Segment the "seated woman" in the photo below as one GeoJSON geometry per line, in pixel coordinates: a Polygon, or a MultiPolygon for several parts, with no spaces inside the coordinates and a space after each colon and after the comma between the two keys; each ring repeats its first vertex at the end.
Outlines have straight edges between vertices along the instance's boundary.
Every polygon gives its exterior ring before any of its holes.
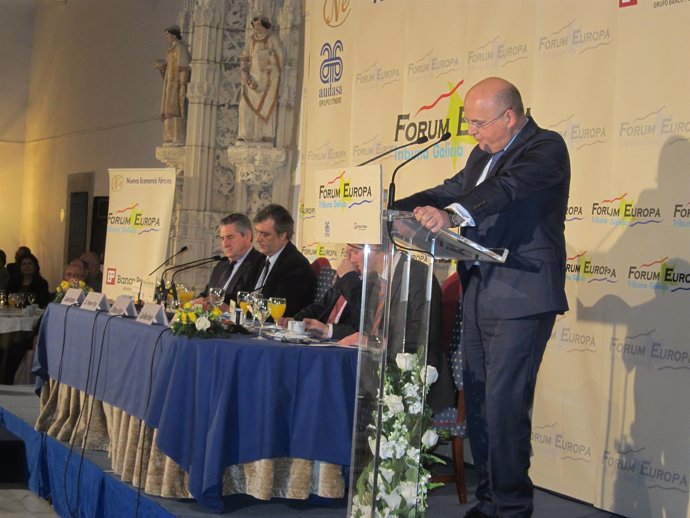
{"type": "Polygon", "coordinates": [[[26,295],[30,293],[35,294],[35,301],[41,308],[45,308],[50,301],[48,283],[40,274],[40,266],[36,257],[32,253],[22,257],[19,264],[19,275],[11,279],[7,288],[8,293],[23,293],[26,295]]]}

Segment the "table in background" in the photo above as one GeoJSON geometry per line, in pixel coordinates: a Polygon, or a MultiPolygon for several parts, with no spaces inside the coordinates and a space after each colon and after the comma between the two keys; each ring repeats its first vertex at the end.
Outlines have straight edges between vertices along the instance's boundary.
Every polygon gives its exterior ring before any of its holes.
{"type": "Polygon", "coordinates": [[[0,309],[0,384],[12,384],[15,372],[24,355],[32,349],[34,329],[44,311],[32,306],[23,309],[5,308],[0,309]]]}
{"type": "Polygon", "coordinates": [[[357,349],[295,345],[239,335],[224,339],[194,339],[174,336],[167,327],[144,325],[128,319],[52,304],[43,317],[33,371],[42,381],[52,380],[51,386],[67,385],[138,419],[155,430],[155,446],[187,472],[189,493],[200,502],[215,510],[222,510],[223,477],[229,466],[271,459],[303,459],[347,467],[350,461],[357,359],[357,349]]]}

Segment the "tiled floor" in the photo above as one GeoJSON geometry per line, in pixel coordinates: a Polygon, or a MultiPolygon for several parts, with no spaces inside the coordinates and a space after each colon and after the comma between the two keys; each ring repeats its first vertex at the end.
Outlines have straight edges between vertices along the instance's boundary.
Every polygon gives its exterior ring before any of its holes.
{"type": "Polygon", "coordinates": [[[0,518],[50,518],[59,516],[52,509],[47,501],[42,499],[27,489],[10,486],[0,485],[0,518]]]}

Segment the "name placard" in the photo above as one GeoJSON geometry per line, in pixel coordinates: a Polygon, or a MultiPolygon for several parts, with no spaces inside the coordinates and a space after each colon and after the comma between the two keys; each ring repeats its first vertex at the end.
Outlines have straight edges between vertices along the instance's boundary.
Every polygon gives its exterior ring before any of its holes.
{"type": "Polygon", "coordinates": [[[110,315],[123,316],[127,316],[136,317],[137,313],[132,297],[127,295],[120,295],[115,301],[109,312],[110,315]]]}
{"type": "Polygon", "coordinates": [[[93,311],[105,311],[109,310],[109,305],[106,297],[103,293],[93,292],[89,292],[81,304],[81,308],[86,310],[93,311]]]}
{"type": "Polygon", "coordinates": [[[61,304],[64,305],[69,305],[80,304],[84,299],[84,294],[82,289],[78,288],[69,288],[66,292],[62,299],[61,304]]]}
{"type": "Polygon", "coordinates": [[[148,302],[144,305],[135,321],[149,325],[154,323],[168,326],[168,321],[163,308],[162,305],[148,302]]]}

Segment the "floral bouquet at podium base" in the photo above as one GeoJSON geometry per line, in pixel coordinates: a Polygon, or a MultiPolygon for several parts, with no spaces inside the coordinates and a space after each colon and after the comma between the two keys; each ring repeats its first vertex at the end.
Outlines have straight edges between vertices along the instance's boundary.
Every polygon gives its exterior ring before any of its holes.
{"type": "MultiPolygon", "coordinates": [[[[356,484],[356,489],[352,504],[351,518],[371,518],[375,516],[424,517],[427,506],[427,494],[429,490],[444,485],[430,482],[430,473],[426,466],[435,463],[445,463],[442,459],[430,453],[440,437],[432,428],[432,411],[423,401],[430,385],[438,379],[438,373],[434,367],[421,365],[417,354],[401,353],[396,356],[396,363],[387,365],[384,382],[383,409],[381,416],[381,434],[378,449],[378,481],[374,484],[375,458],[364,468],[356,484]],[[374,502],[374,486],[377,493],[374,502]]],[[[377,449],[376,430],[372,425],[368,439],[371,451],[374,455],[377,449]]]]}

